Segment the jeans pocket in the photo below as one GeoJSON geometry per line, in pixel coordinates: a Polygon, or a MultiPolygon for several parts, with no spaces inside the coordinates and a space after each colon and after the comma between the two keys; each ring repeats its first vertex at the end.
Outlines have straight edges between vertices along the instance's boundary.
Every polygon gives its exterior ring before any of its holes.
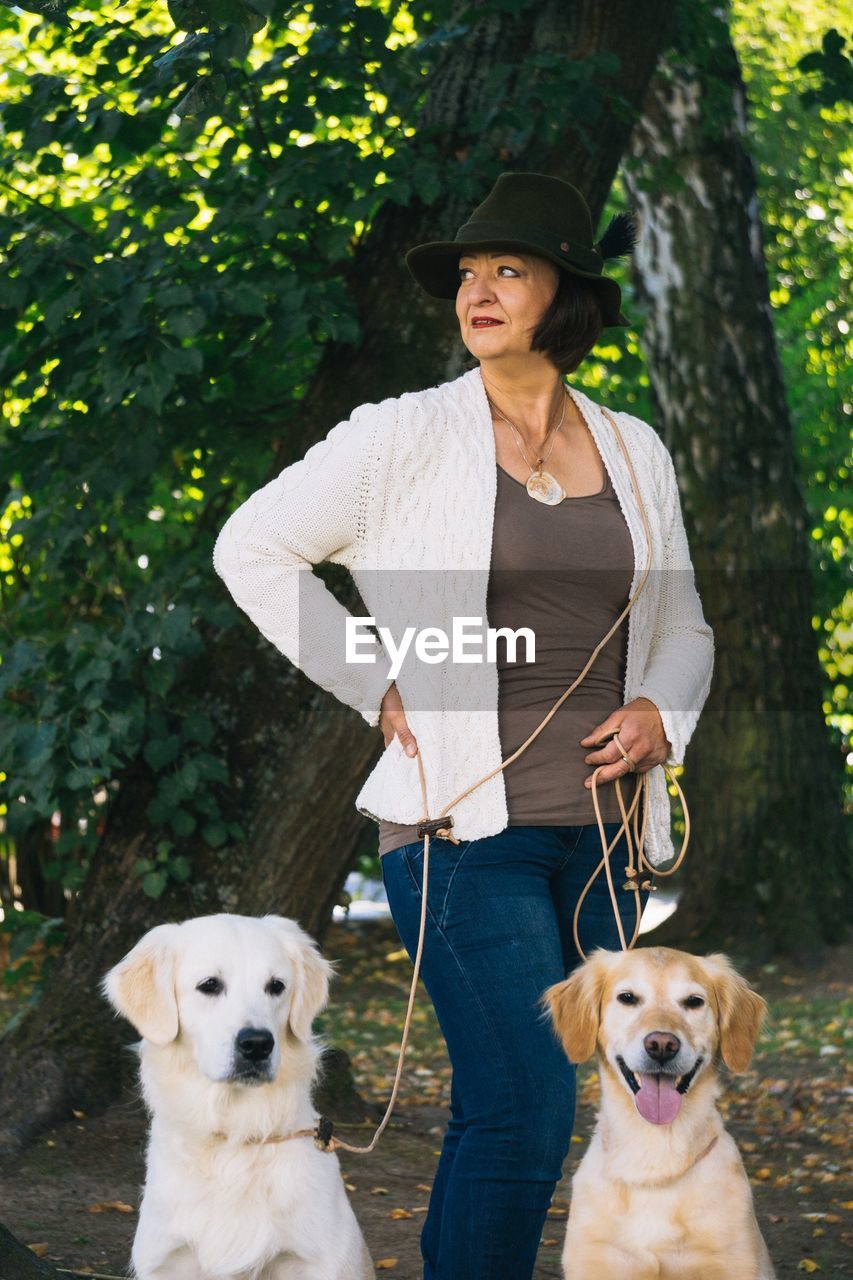
{"type": "MultiPolygon", "coordinates": [[[[439,929],[444,927],[448,904],[455,876],[465,856],[473,841],[465,841],[458,844],[442,839],[431,839],[427,880],[427,911],[439,929]]],[[[424,853],[424,844],[422,840],[404,846],[402,853],[413,885],[420,899],[422,893],[424,853]]]]}

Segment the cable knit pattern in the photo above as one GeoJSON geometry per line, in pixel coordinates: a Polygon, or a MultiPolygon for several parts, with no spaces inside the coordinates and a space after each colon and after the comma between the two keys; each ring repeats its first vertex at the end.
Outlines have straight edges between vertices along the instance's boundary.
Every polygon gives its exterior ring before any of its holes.
{"type": "MultiPolygon", "coordinates": [[[[344,627],[348,614],[311,570],[324,560],[347,566],[370,613],[397,638],[403,625],[445,625],[435,619],[463,615],[485,618],[496,492],[495,442],[489,407],[479,367],[436,387],[362,405],[291,466],[248,498],[226,521],[214,546],[213,563],[235,600],[270,641],[313,680],[377,726],[391,659],[376,641],[376,663],[348,664],[344,661],[344,627]]],[[[615,415],[640,486],[652,537],[651,574],[630,613],[623,704],[645,695],[658,707],[672,750],[668,764],[681,763],[711,684],[714,636],[704,618],[693,575],[672,459],[652,426],[627,413],[615,415]]],[[[396,681],[408,719],[422,753],[431,816],[501,762],[497,707],[498,683],[495,665],[464,666],[447,661],[425,671],[419,663],[416,684],[407,662],[396,681]]],[[[359,811],[374,818],[413,824],[423,816],[416,761],[406,756],[396,737],[383,753],[355,800],[359,811]]],[[[635,570],[630,593],[635,592],[648,555],[641,517],[618,441],[600,406],[576,389],[570,388],[612,480],[634,546],[635,570]]],[[[500,832],[508,821],[503,775],[499,773],[452,809],[455,835],[469,841],[500,832]]],[[[658,866],[673,856],[665,775],[660,765],[650,770],[646,848],[649,861],[658,866]]]]}

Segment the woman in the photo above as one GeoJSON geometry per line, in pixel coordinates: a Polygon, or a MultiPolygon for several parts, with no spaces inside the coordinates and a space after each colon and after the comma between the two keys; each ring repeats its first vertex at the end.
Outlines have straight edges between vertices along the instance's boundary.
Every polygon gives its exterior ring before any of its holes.
{"type": "MultiPolygon", "coordinates": [[[[543,174],[505,173],[454,239],[410,249],[406,264],[428,294],[455,299],[461,337],[478,364],[454,380],[359,409],[230,517],[217,542],[213,561],[240,605],[291,661],[382,730],[386,749],[356,798],[357,807],[379,823],[381,864],[393,920],[411,957],[417,948],[423,860],[420,820],[445,813],[452,800],[495,771],[454,806],[431,843],[427,919],[421,972],[448,1046],[452,1066],[451,1109],[421,1237],[425,1280],[524,1280],[532,1275],[545,1216],[571,1140],[576,1076],[537,1004],[542,991],[578,964],[571,925],[577,898],[602,855],[589,782],[599,764],[599,802],[608,843],[620,827],[613,781],[629,772],[647,773],[646,853],[655,866],[673,855],[663,763],[679,764],[709,690],[714,644],[696,593],[671,458],[651,426],[628,414],[617,415],[648,519],[649,548],[627,465],[602,407],[564,382],[610,324],[624,324],[617,282],[602,275],[602,260],[628,248],[619,222],[594,246],[588,208],[576,187],[543,174]],[[375,622],[436,621],[436,610],[535,634],[535,657],[520,661],[498,645],[493,662],[406,663],[390,680],[386,630],[381,662],[355,661],[346,644],[348,614],[308,569],[325,558],[348,566],[375,622]],[[650,549],[652,570],[643,590],[580,684],[527,749],[501,772],[499,765],[529,737],[617,619],[641,577],[650,549]],[[417,752],[427,781],[428,813],[423,812],[417,752]]],[[[603,875],[585,899],[579,930],[583,948],[619,946],[617,927],[603,875]]],[[[634,896],[619,895],[627,934],[633,928],[634,896]]],[[[625,836],[611,854],[619,884],[625,836]]]]}

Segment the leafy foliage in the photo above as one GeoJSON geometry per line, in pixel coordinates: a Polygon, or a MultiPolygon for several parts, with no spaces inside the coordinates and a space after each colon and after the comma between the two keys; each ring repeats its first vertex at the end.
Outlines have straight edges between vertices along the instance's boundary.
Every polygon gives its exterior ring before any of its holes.
{"type": "Polygon", "coordinates": [[[517,140],[534,127],[557,129],[568,94],[592,125],[602,108],[594,77],[619,71],[612,57],[565,65],[538,53],[527,73],[509,64],[471,124],[453,175],[443,172],[436,127],[412,124],[431,68],[449,42],[466,37],[468,24],[446,25],[450,4],[414,5],[173,0],[169,5],[127,5],[119,18],[98,5],[72,17],[60,6],[2,17],[6,83],[0,221],[6,268],[0,286],[0,365],[6,386],[3,439],[10,484],[0,527],[4,627],[0,728],[6,740],[4,807],[10,838],[62,814],[52,874],[78,889],[108,804],[129,769],[148,764],[155,788],[148,809],[154,847],[136,863],[144,891],[155,896],[187,871],[176,844],[198,832],[214,847],[240,834],[221,802],[229,778],[209,717],[198,709],[188,676],[213,633],[241,621],[237,609],[211,586],[210,545],[230,506],[258,484],[285,438],[299,435],[299,401],[328,342],[357,343],[361,333],[345,274],[382,202],[436,201],[451,184],[472,195],[492,143],[479,134],[501,128],[517,140]]]}
{"type": "MultiPolygon", "coordinates": [[[[145,892],[155,896],[189,869],[172,845],[198,830],[213,848],[241,834],[219,799],[229,779],[210,720],[183,679],[213,633],[238,621],[238,611],[211,584],[211,542],[235,497],[257,485],[328,340],[357,341],[359,327],[341,275],[372,214],[399,182],[399,199],[439,189],[426,141],[416,170],[378,135],[383,126],[399,143],[413,132],[386,108],[380,85],[415,98],[430,53],[418,50],[409,13],[329,3],[304,7],[225,0],[203,5],[178,0],[169,6],[136,6],[129,22],[96,7],[81,20],[50,25],[4,11],[7,84],[0,224],[5,259],[0,291],[0,359],[5,385],[3,446],[9,485],[0,531],[4,639],[0,675],[6,829],[13,841],[33,824],[63,815],[51,874],[78,889],[108,804],[124,773],[142,759],[154,778],[148,817],[162,837],[136,866],[145,892]]],[[[436,19],[421,19],[436,54],[443,38],[436,19]]]]}
{"type": "MultiPolygon", "coordinates": [[[[269,0],[195,0],[89,7],[35,1],[0,12],[4,149],[0,155],[0,370],[4,392],[0,433],[8,487],[0,507],[0,738],[4,742],[0,802],[9,850],[36,823],[51,829],[53,857],[44,874],[78,891],[113,797],[132,772],[149,771],[151,840],[135,866],[143,892],[155,897],[190,873],[181,842],[199,836],[213,849],[243,834],[229,812],[227,761],[193,681],[213,636],[243,619],[212,579],[211,544],[228,511],[262,482],[274,453],[300,453],[302,397],[328,343],[357,344],[362,329],[346,280],[357,251],[383,202],[435,204],[449,190],[473,199],[533,133],[563,130],[568,112],[592,148],[606,93],[619,111],[618,63],[603,54],[574,63],[539,52],[519,66],[511,48],[446,165],[446,138],[418,116],[432,69],[450,43],[468,37],[474,12],[451,15],[450,0],[286,3],[269,0]]],[[[810,105],[797,96],[811,72],[792,70],[815,44],[815,20],[775,0],[761,14],[745,6],[735,14],[735,32],[752,88],[751,141],[760,169],[774,312],[812,514],[829,718],[850,733],[841,576],[851,521],[840,433],[833,419],[842,388],[844,266],[839,252],[845,201],[841,188],[843,105],[810,105]]],[[[628,330],[622,344],[604,341],[584,367],[583,383],[642,413],[647,381],[636,335],[628,330]]]]}

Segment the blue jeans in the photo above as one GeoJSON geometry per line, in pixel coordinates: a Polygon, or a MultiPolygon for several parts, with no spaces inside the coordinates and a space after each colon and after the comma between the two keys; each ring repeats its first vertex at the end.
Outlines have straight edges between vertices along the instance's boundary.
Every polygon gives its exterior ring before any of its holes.
{"type": "MultiPolygon", "coordinates": [[[[572,918],[579,895],[602,855],[598,826],[509,826],[496,835],[456,845],[438,837],[430,840],[427,915],[420,971],[445,1039],[452,1066],[450,1113],[421,1236],[425,1280],[531,1280],[545,1219],[570,1144],[575,1108],[575,1071],[537,1001],[546,987],[565,978],[581,961],[572,939],[572,918]]],[[[380,861],[394,924],[412,961],[416,955],[422,896],[423,840],[387,852],[380,861]]],[[[621,947],[603,868],[582,907],[578,930],[583,950],[621,947]]],[[[634,893],[622,891],[626,859],[624,832],[610,859],[626,940],[630,941],[636,917],[634,893]]],[[[620,823],[606,823],[608,844],[620,823]]]]}

